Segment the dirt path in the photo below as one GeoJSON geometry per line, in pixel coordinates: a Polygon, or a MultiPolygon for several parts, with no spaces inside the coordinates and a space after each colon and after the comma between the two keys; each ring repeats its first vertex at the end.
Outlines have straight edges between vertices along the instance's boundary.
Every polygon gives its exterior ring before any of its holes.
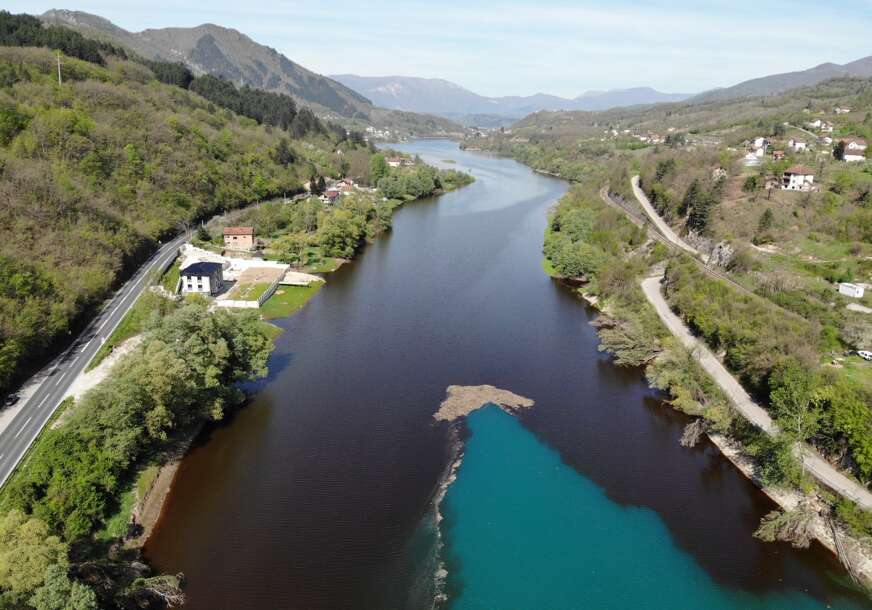
{"type": "MultiPolygon", "coordinates": [[[[644,279],[641,284],[644,294],[670,332],[689,350],[694,353],[703,369],[710,374],[717,384],[725,393],[738,412],[755,425],[771,435],[778,432],[777,426],[766,411],[752,400],[744,389],[714,355],[703,342],[694,337],[682,320],[672,311],[662,294],[660,289],[661,279],[660,275],[644,279]]],[[[797,451],[801,453],[805,469],[822,484],[868,510],[872,509],[872,494],[864,487],[843,474],[820,456],[810,447],[804,444],[797,447],[797,451]]]]}

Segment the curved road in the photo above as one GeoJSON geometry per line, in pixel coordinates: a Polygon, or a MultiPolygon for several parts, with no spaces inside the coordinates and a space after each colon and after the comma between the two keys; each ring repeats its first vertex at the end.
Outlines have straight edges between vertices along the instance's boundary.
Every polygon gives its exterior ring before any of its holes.
{"type": "Polygon", "coordinates": [[[105,340],[112,333],[143,291],[148,287],[150,272],[170,263],[187,236],[182,235],[164,245],[149,258],[103,307],[99,315],[89,323],[72,345],[37,375],[45,377],[38,388],[16,414],[8,425],[0,434],[0,486],[4,485],[61,402],[71,384],[86,367],[105,340]]]}
{"type": "Polygon", "coordinates": [[[693,255],[700,255],[699,251],[688,244],[678,236],[660,216],[653,207],[645,194],[639,186],[640,180],[640,176],[636,175],[631,178],[632,188],[635,196],[644,210],[659,232],[674,245],[693,255]]]}
{"type": "MultiPolygon", "coordinates": [[[[684,323],[671,309],[661,292],[660,286],[662,279],[660,275],[643,279],[642,284],[643,292],[668,330],[689,350],[696,355],[701,366],[713,379],[728,397],[735,409],[753,424],[771,435],[778,434],[778,428],[765,409],[753,401],[749,395],[704,343],[696,338],[684,323]]],[[[798,443],[796,449],[797,453],[801,453],[804,468],[822,484],[868,510],[872,509],[872,494],[866,488],[845,475],[825,460],[807,445],[798,443]]]]}

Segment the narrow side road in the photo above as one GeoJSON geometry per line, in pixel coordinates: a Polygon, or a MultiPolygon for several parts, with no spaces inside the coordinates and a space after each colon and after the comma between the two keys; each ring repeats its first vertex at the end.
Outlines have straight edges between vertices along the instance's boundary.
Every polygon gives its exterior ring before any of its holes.
{"type": "Polygon", "coordinates": [[[640,179],[637,175],[632,177],[631,181],[634,194],[647,215],[660,233],[673,244],[685,251],[694,255],[700,255],[700,252],[688,244],[678,236],[660,216],[653,207],[645,194],[639,186],[640,179]]]}
{"type": "MultiPolygon", "coordinates": [[[[642,282],[642,288],[646,297],[670,332],[689,350],[696,354],[699,363],[725,393],[737,411],[756,426],[771,435],[778,434],[778,428],[764,408],[753,401],[744,389],[702,341],[694,337],[686,325],[671,309],[662,294],[660,288],[662,276],[646,277],[642,282]]],[[[797,452],[801,453],[803,463],[806,470],[826,487],[853,501],[864,509],[872,510],[872,494],[864,487],[843,474],[820,456],[809,446],[802,444],[797,447],[797,452]]]]}
{"type": "Polygon", "coordinates": [[[24,404],[9,408],[18,410],[0,433],[0,487],[5,484],[63,399],[71,385],[92,359],[103,343],[111,334],[148,285],[151,271],[161,268],[172,260],[185,239],[183,235],[164,245],[148,259],[132,277],[126,282],[104,306],[101,312],[82,332],[72,345],[42,371],[36,374],[44,380],[24,404]]]}

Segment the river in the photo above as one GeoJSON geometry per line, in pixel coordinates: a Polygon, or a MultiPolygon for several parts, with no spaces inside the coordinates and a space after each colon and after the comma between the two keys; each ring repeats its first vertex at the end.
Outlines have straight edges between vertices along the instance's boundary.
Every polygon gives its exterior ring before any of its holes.
{"type": "Polygon", "coordinates": [[[687,450],[678,443],[686,418],[663,405],[637,369],[618,368],[598,349],[592,311],[570,291],[544,275],[539,264],[547,211],[568,188],[565,182],[535,173],[514,161],[459,150],[455,142],[422,140],[398,146],[432,163],[473,172],[477,182],[456,192],[407,205],[394,216],[394,231],[366,247],[359,258],[329,276],[327,286],[299,313],[278,323],[285,329],[270,360],[268,378],[250,385],[253,401],[223,425],[208,430],[184,460],[146,555],[160,570],[188,575],[188,609],[284,608],[432,608],[436,565],[444,564],[449,608],[603,608],[855,607],[836,561],[818,545],[802,552],[751,537],[761,517],[775,507],[706,442],[687,450]],[[472,415],[461,436],[467,440],[466,456],[444,501],[441,548],[434,519],[434,499],[454,454],[456,437],[447,424],[434,424],[432,417],[450,384],[491,384],[534,399],[537,405],[516,419],[490,407],[472,415]]]}

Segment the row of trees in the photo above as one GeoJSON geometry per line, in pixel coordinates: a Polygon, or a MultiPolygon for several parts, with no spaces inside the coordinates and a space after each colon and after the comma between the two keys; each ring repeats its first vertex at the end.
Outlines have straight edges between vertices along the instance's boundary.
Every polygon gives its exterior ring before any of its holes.
{"type": "Polygon", "coordinates": [[[189,303],[161,318],[155,314],[142,345],[113,369],[113,375],[88,392],[72,409],[63,425],[46,429],[25,464],[8,483],[3,496],[4,517],[0,518],[0,596],[34,608],[71,606],[46,606],[38,601],[49,594],[43,588],[73,587],[49,569],[57,565],[66,577],[68,564],[64,551],[65,545],[85,541],[117,507],[118,498],[143,459],[165,444],[179,431],[193,429],[199,422],[220,420],[228,408],[238,404],[243,396],[236,383],[264,375],[272,343],[257,315],[225,312],[208,313],[206,303],[189,303]],[[46,549],[38,555],[17,565],[12,559],[23,554],[23,543],[46,549]]]}
{"type": "Polygon", "coordinates": [[[46,47],[59,50],[66,55],[101,65],[105,65],[104,55],[112,54],[126,59],[127,55],[123,49],[104,42],[86,38],[79,33],[61,26],[44,26],[37,17],[25,14],[14,15],[5,10],[0,12],[0,46],[27,46],[46,47]]]}

